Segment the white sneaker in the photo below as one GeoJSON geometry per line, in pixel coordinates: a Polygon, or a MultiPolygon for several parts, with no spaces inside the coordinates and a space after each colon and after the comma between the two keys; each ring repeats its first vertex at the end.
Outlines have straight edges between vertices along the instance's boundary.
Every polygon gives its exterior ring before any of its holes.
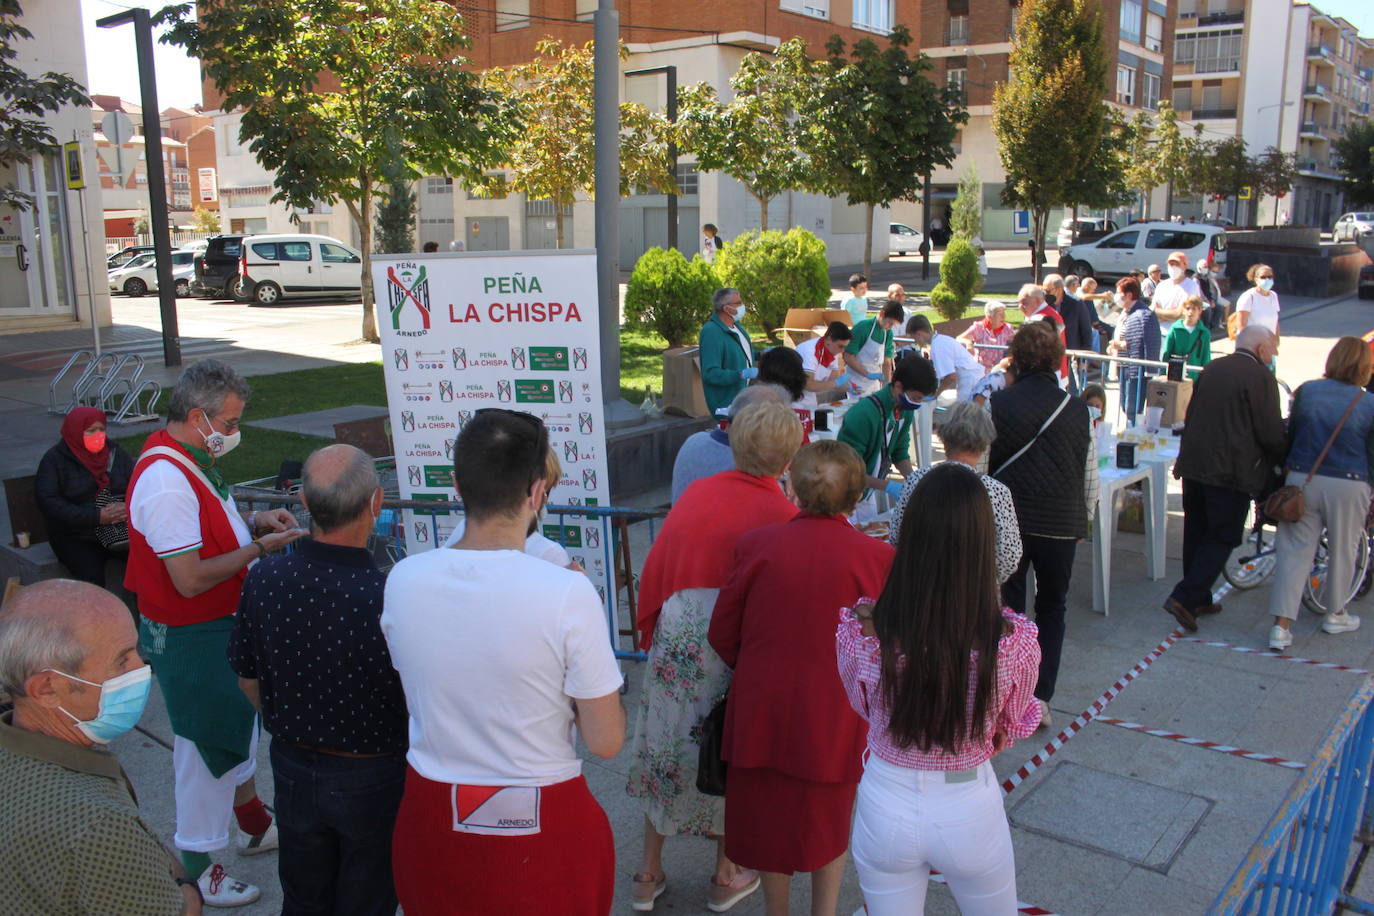
{"type": "Polygon", "coordinates": [[[214,864],[198,879],[198,885],[206,906],[225,908],[239,907],[256,902],[260,896],[259,887],[231,878],[220,864],[214,864]]]}
{"type": "Polygon", "coordinates": [[[1269,639],[1269,648],[1273,650],[1280,650],[1288,648],[1292,643],[1292,635],[1289,629],[1276,625],[1271,628],[1269,639]]]}
{"type": "Polygon", "coordinates": [[[238,850],[240,855],[247,856],[257,855],[279,849],[278,829],[274,821],[264,833],[256,835],[249,834],[243,830],[238,830],[238,850]]]}
{"type": "Polygon", "coordinates": [[[1321,627],[1324,632],[1331,634],[1338,634],[1357,630],[1360,625],[1360,617],[1344,612],[1337,614],[1328,614],[1323,622],[1321,627]]]}

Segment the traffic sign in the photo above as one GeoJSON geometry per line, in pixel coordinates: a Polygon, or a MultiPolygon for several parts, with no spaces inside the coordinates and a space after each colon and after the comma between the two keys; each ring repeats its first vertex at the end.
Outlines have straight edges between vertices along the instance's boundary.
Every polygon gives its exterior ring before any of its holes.
{"type": "Polygon", "coordinates": [[[1252,198],[1252,188],[1249,186],[1245,186],[1240,189],[1239,199],[1248,200],[1252,198]]]}
{"type": "Polygon", "coordinates": [[[1012,211],[1013,234],[1029,234],[1030,228],[1029,211],[1021,209],[1012,211]]]}
{"type": "Polygon", "coordinates": [[[85,183],[81,155],[81,146],[78,140],[63,144],[66,187],[71,190],[79,190],[85,188],[85,183]]]}
{"type": "Polygon", "coordinates": [[[124,155],[123,145],[136,137],[133,122],[124,111],[115,110],[107,113],[101,120],[101,131],[111,145],[111,155],[105,155],[106,150],[101,148],[101,158],[109,170],[121,179],[121,183],[129,178],[136,164],[136,157],[124,155]]]}

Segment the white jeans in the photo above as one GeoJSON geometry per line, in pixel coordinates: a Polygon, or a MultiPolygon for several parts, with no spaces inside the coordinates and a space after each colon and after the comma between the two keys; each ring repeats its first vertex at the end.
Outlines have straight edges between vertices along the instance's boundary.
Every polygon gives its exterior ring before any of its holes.
{"type": "Polygon", "coordinates": [[[948,783],[944,772],[920,771],[894,765],[870,754],[858,790],[851,850],[869,916],[909,916],[923,912],[930,870],[938,869],[947,880],[963,916],[1013,916],[1016,912],[1015,866],[1011,838],[1003,804],[1003,794],[989,762],[978,766],[975,779],[948,783]]]}
{"type": "Polygon", "coordinates": [[[257,732],[255,727],[247,759],[218,778],[212,775],[194,743],[180,736],[174,736],[173,752],[174,790],[176,805],[176,830],[173,843],[177,849],[192,852],[213,852],[228,846],[233,818],[234,795],[236,788],[253,777],[256,768],[257,732]]]}

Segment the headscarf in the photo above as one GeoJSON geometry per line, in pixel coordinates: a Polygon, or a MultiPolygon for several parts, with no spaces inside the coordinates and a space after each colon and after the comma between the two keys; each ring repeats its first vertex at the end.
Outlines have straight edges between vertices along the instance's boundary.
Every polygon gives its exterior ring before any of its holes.
{"type": "Polygon", "coordinates": [[[109,484],[108,466],[112,447],[107,438],[106,446],[99,451],[92,453],[85,447],[83,436],[84,430],[95,422],[106,423],[106,416],[102,410],[92,407],[79,407],[70,411],[65,417],[61,427],[61,437],[77,460],[95,477],[98,490],[105,490],[109,484]]]}

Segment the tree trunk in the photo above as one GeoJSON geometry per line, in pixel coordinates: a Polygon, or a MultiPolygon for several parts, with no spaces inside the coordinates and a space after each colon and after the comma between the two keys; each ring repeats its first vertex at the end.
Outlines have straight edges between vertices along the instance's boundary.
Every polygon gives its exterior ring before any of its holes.
{"type": "Polygon", "coordinates": [[[768,230],[769,198],[761,195],[755,195],[760,204],[760,228],[761,232],[768,230]]]}
{"type": "Polygon", "coordinates": [[[1166,205],[1166,218],[1171,218],[1173,215],[1173,200],[1174,186],[1172,182],[1169,182],[1167,186],[1166,205]]]}
{"type": "Polygon", "coordinates": [[[863,264],[863,272],[866,277],[871,273],[873,230],[873,217],[875,209],[875,205],[871,203],[866,205],[866,219],[865,242],[863,264]]]}
{"type": "Polygon", "coordinates": [[[1032,256],[1033,282],[1037,284],[1041,283],[1044,238],[1048,217],[1048,208],[1034,208],[1032,212],[1032,256]]]}
{"type": "Polygon", "coordinates": [[[372,208],[372,192],[369,179],[362,181],[362,199],[358,204],[346,200],[346,205],[360,228],[362,317],[361,334],[362,339],[375,343],[380,341],[375,310],[375,293],[372,281],[371,262],[373,245],[372,208]]]}
{"type": "Polygon", "coordinates": [[[555,201],[554,203],[555,213],[556,237],[556,248],[561,250],[564,246],[564,220],[563,207],[555,201]]]}

